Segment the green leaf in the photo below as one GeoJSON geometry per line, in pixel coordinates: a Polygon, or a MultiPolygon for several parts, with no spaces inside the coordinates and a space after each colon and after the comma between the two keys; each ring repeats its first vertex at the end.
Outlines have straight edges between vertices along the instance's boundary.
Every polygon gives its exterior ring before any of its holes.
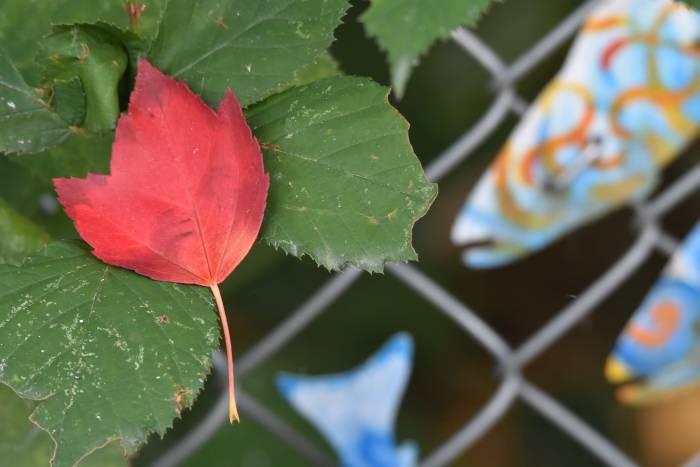
{"type": "Polygon", "coordinates": [[[41,98],[38,91],[27,85],[5,51],[0,49],[0,153],[16,153],[39,152],[59,144],[78,129],[75,125],[79,124],[91,131],[112,130],[120,113],[118,89],[129,60],[133,70],[135,61],[143,52],[145,45],[137,36],[107,24],[92,24],[68,25],[56,26],[53,32],[43,43],[43,53],[40,58],[44,72],[44,90],[56,113],[41,98]]]}
{"type": "MultiPolygon", "coordinates": [[[[8,52],[28,82],[35,86],[39,85],[39,68],[34,61],[41,38],[51,32],[52,24],[63,24],[101,21],[112,24],[122,29],[129,29],[131,25],[130,17],[125,7],[124,0],[3,0],[0,18],[0,44],[8,48],[8,52]]],[[[138,0],[138,3],[146,7],[136,23],[135,32],[148,43],[155,36],[162,11],[162,6],[165,0],[138,0]]]]}
{"type": "Polygon", "coordinates": [[[10,158],[15,156],[0,157],[0,197],[9,205],[16,210],[20,210],[27,217],[35,220],[42,216],[42,208],[40,198],[49,192],[51,188],[46,181],[39,180],[25,168],[11,161],[10,158]]]}
{"type": "Polygon", "coordinates": [[[296,74],[296,79],[291,83],[295,86],[300,86],[305,85],[317,80],[342,74],[338,64],[331,54],[327,51],[325,51],[318,57],[317,57],[314,63],[310,64],[299,70],[296,74]]]}
{"type": "Polygon", "coordinates": [[[150,54],[152,63],[168,74],[185,81],[193,91],[201,95],[211,104],[218,103],[229,86],[233,90],[244,107],[281,90],[295,78],[295,73],[304,66],[313,63],[320,53],[328,47],[333,39],[333,32],[348,6],[346,0],[168,0],[158,34],[150,54]]]}
{"type": "Polygon", "coordinates": [[[19,267],[0,265],[0,381],[12,387],[22,398],[40,400],[31,417],[33,422],[49,433],[56,444],[54,466],[59,467],[71,466],[88,453],[112,440],[119,439],[127,453],[133,453],[146,439],[150,432],[164,433],[183,407],[189,406],[202,387],[204,379],[210,368],[211,352],[217,347],[219,334],[210,294],[206,288],[157,282],[123,269],[108,266],[94,258],[83,243],[59,242],[50,245],[40,253],[30,257],[19,267]]]}
{"type": "Polygon", "coordinates": [[[7,204],[4,200],[0,199],[0,263],[19,264],[23,258],[45,245],[49,241],[49,236],[39,227],[24,217],[19,214],[7,204]]]}
{"type": "Polygon", "coordinates": [[[0,153],[16,153],[37,152],[60,143],[69,135],[70,130],[66,122],[48,109],[36,90],[27,85],[4,50],[0,47],[0,153]]]}
{"type": "Polygon", "coordinates": [[[127,71],[126,82],[127,86],[120,86],[123,88],[129,89],[133,88],[139,58],[145,57],[150,47],[150,43],[132,31],[117,27],[109,23],[101,22],[93,23],[76,23],[69,25],[61,25],[53,27],[53,34],[63,28],[76,28],[94,33],[98,37],[103,36],[103,41],[107,44],[99,44],[102,46],[109,44],[123,48],[128,58],[129,66],[127,71]]]}
{"type": "Polygon", "coordinates": [[[30,170],[38,179],[50,181],[54,178],[84,177],[89,173],[108,173],[111,151],[111,147],[114,137],[114,132],[95,133],[85,132],[79,132],[70,135],[62,144],[45,151],[30,155],[12,155],[6,157],[11,161],[30,170]]]}
{"type": "MultiPolygon", "coordinates": [[[[0,459],[12,459],[12,467],[44,467],[48,465],[51,454],[51,438],[29,421],[29,415],[36,404],[31,401],[21,400],[8,386],[0,385],[0,418],[2,422],[0,426],[0,459]]],[[[105,447],[96,451],[80,463],[80,467],[127,467],[127,462],[118,446],[113,442],[105,447]]]]}
{"type": "Polygon", "coordinates": [[[376,37],[381,48],[387,52],[394,91],[398,98],[402,96],[413,68],[417,65],[419,57],[437,40],[446,38],[452,30],[461,25],[473,25],[488,7],[492,0],[444,0],[436,1],[414,0],[372,0],[369,8],[361,18],[369,35],[376,37]]]}
{"type": "Polygon", "coordinates": [[[679,0],[679,1],[688,5],[694,8],[699,9],[700,9],[700,0],[679,0]]]}
{"type": "Polygon", "coordinates": [[[317,81],[304,87],[291,89],[253,107],[246,115],[264,150],[266,168],[270,174],[271,183],[262,237],[272,245],[296,256],[309,255],[319,264],[329,269],[338,269],[351,265],[373,272],[381,271],[385,262],[407,261],[417,258],[411,242],[413,224],[426,212],[436,195],[436,185],[428,182],[409,142],[407,122],[387,102],[387,89],[367,79],[348,77],[336,77],[317,81]]]}
{"type": "Polygon", "coordinates": [[[44,39],[40,59],[44,68],[42,84],[51,86],[56,81],[67,81],[75,78],[79,79],[85,94],[85,116],[82,126],[91,131],[106,131],[114,128],[120,112],[118,85],[126,70],[129,58],[124,47],[104,25],[63,25],[55,26],[51,34],[44,39]]]}
{"type": "Polygon", "coordinates": [[[52,105],[53,109],[68,125],[77,127],[84,121],[86,109],[86,97],[79,79],[75,78],[65,80],[58,80],[53,83],[53,94],[52,105]]]}
{"type": "MultiPolygon", "coordinates": [[[[72,222],[59,207],[51,181],[37,177],[27,169],[11,161],[12,156],[0,157],[0,195],[6,203],[44,229],[54,238],[76,238],[77,234],[72,222]]],[[[26,158],[31,159],[34,155],[26,158]]]]}
{"type": "Polygon", "coordinates": [[[0,418],[2,422],[0,426],[0,459],[12,459],[14,467],[33,467],[46,466],[51,453],[50,444],[50,439],[47,434],[41,432],[27,420],[35,403],[23,400],[6,386],[0,384],[0,418]]]}

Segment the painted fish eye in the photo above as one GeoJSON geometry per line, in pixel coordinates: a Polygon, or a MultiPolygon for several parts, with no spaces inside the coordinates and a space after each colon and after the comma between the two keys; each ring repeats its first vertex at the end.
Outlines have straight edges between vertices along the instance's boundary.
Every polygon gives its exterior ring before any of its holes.
{"type": "Polygon", "coordinates": [[[604,141],[604,139],[602,135],[597,134],[593,134],[589,136],[588,137],[586,141],[586,146],[589,147],[599,147],[603,145],[604,141]]]}
{"type": "Polygon", "coordinates": [[[572,182],[591,166],[597,163],[601,158],[604,141],[604,137],[599,134],[591,134],[586,139],[579,158],[557,175],[546,178],[542,185],[545,192],[550,195],[560,195],[570,186],[572,182]]]}

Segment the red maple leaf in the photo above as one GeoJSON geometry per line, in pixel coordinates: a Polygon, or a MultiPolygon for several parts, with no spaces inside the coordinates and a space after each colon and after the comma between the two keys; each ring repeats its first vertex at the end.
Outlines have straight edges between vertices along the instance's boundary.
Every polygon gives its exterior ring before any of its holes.
{"type": "Polygon", "coordinates": [[[183,83],[165,75],[145,60],[140,60],[134,90],[130,97],[128,112],[119,119],[112,151],[110,175],[89,174],[86,179],[54,179],[59,199],[82,237],[93,249],[93,254],[106,263],[130,269],[156,280],[210,286],[215,298],[224,333],[229,369],[230,420],[238,420],[235,402],[231,345],[227,321],[218,285],[233,271],[246,255],[257,237],[264,214],[269,178],[264,171],[261,151],[247,124],[234,94],[229,89],[215,113],[183,83]]]}

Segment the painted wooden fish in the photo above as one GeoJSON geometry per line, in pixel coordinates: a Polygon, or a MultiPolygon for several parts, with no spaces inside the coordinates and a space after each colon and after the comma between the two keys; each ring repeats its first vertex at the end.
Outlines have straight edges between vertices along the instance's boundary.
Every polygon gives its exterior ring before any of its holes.
{"type": "Polygon", "coordinates": [[[278,377],[278,386],[281,392],[294,408],[312,423],[325,437],[337,453],[343,467],[412,467],[417,464],[418,448],[413,442],[408,441],[397,447],[394,434],[394,426],[399,404],[408,382],[412,365],[413,343],[409,334],[401,333],[394,336],[367,361],[356,369],[341,374],[311,377],[285,374],[278,377]]]}
{"type": "Polygon", "coordinates": [[[697,135],[700,122],[700,14],[681,4],[668,0],[609,0],[601,3],[586,20],[563,68],[532,105],[493,164],[480,180],[456,219],[452,232],[453,243],[464,247],[463,257],[468,266],[478,268],[498,267],[545,247],[568,232],[632,200],[643,198],[654,189],[661,170],[680,154],[697,135]]]}
{"type": "Polygon", "coordinates": [[[654,401],[660,397],[700,383],[700,223],[698,223],[674,255],[660,278],[629,322],[617,342],[605,368],[606,378],[613,383],[635,382],[622,386],[618,392],[619,399],[624,403],[637,404],[654,401]]]}

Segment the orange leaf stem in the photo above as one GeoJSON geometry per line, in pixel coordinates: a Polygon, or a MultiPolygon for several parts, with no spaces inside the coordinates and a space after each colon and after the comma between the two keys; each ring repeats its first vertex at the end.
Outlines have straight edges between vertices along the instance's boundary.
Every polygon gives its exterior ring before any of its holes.
{"type": "Polygon", "coordinates": [[[231,424],[235,421],[240,421],[237,409],[235,398],[234,372],[233,367],[232,347],[227,318],[218,284],[215,284],[210,286],[215,299],[224,335],[227,359],[228,378],[229,398],[229,420],[231,424]]]}

